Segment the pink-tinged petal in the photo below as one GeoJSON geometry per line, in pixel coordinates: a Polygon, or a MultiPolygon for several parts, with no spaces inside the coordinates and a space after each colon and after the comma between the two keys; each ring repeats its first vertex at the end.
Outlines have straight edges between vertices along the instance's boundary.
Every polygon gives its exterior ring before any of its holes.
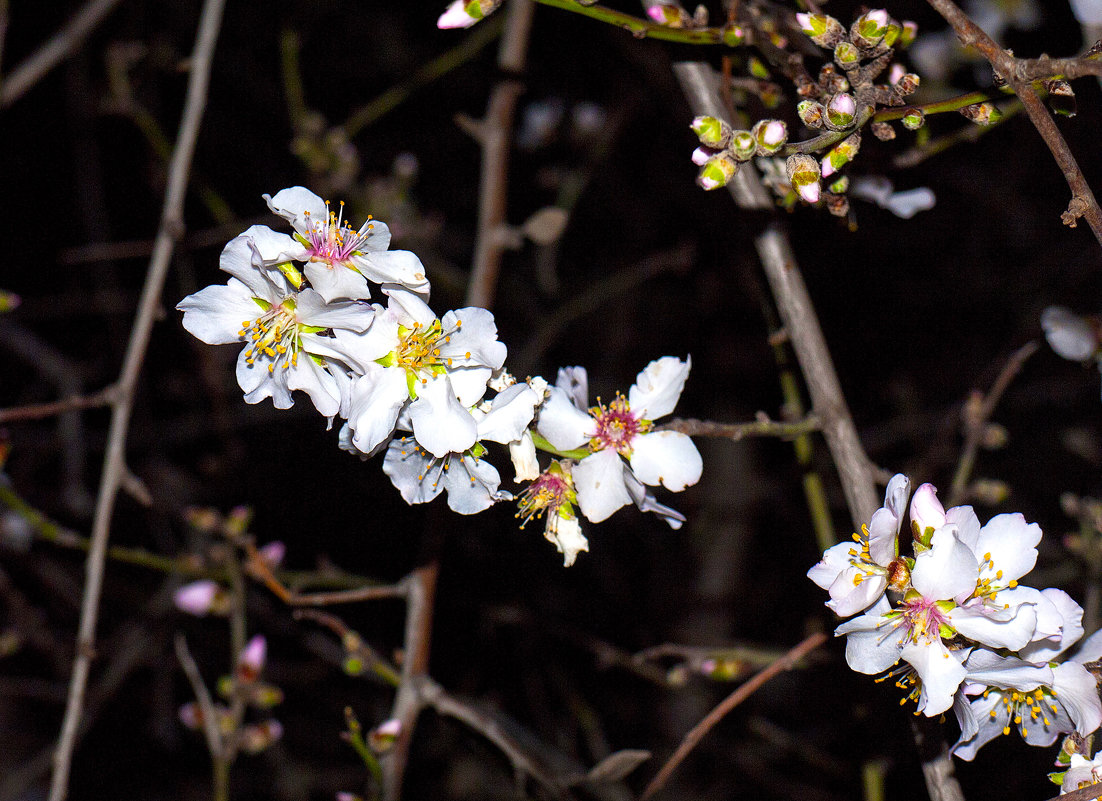
{"type": "Polygon", "coordinates": [[[632,501],[625,485],[624,471],[626,467],[617,452],[609,450],[604,450],[583,459],[573,468],[572,473],[580,509],[587,519],[595,523],[603,521],[623,506],[632,501]]]}
{"type": "Polygon", "coordinates": [[[539,400],[535,392],[525,383],[517,383],[498,394],[493,400],[490,411],[478,422],[478,441],[491,441],[506,444],[520,439],[533,419],[535,408],[539,400]]]}
{"type": "Polygon", "coordinates": [[[931,484],[925,483],[916,490],[911,503],[911,510],[910,515],[912,524],[921,535],[928,529],[937,530],[946,523],[944,508],[936,496],[938,490],[931,484]]]}
{"type": "Polygon", "coordinates": [[[984,564],[980,574],[982,578],[987,578],[999,586],[1022,577],[1034,567],[1037,557],[1036,547],[1042,536],[1041,528],[1035,523],[1027,523],[1022,514],[998,514],[982,527],[974,552],[982,559],[991,559],[984,564]]]}
{"type": "Polygon", "coordinates": [[[358,333],[366,331],[371,324],[375,313],[375,307],[367,303],[352,301],[327,302],[321,294],[309,288],[299,292],[296,301],[296,319],[302,324],[326,328],[345,329],[358,333]]]}
{"type": "Polygon", "coordinates": [[[418,386],[418,398],[410,405],[409,412],[415,437],[420,445],[439,459],[450,453],[459,453],[467,451],[475,444],[477,429],[476,423],[470,412],[459,403],[454,394],[447,376],[442,377],[418,386]]]}
{"type": "Polygon", "coordinates": [[[329,210],[323,199],[304,187],[296,186],[281,190],[273,197],[266,194],[263,197],[271,211],[291,223],[297,232],[304,233],[318,223],[327,224],[329,210]]]}
{"type": "Polygon", "coordinates": [[[375,370],[353,380],[349,425],[353,432],[352,442],[358,450],[368,453],[391,436],[400,410],[409,398],[404,370],[398,369],[387,369],[376,366],[375,370]]]}
{"type": "Polygon", "coordinates": [[[901,657],[914,667],[922,682],[922,689],[917,706],[918,710],[929,717],[934,717],[946,711],[952,706],[954,695],[964,679],[966,671],[958,658],[950,652],[939,637],[928,641],[920,638],[918,642],[909,642],[902,647],[901,657]]]}
{"type": "Polygon", "coordinates": [[[932,600],[965,599],[974,591],[978,574],[978,563],[972,552],[960,542],[953,527],[945,526],[934,531],[931,542],[931,549],[918,554],[911,575],[912,585],[926,598],[932,600]]]}
{"type": "Polygon", "coordinates": [[[886,508],[879,508],[873,515],[868,526],[869,538],[869,558],[874,563],[886,567],[898,554],[898,535],[901,518],[886,508]]]}
{"type": "Polygon", "coordinates": [[[596,432],[595,421],[591,416],[575,407],[566,393],[560,387],[553,387],[548,390],[548,398],[541,407],[537,424],[537,430],[555,449],[562,451],[574,450],[585,445],[596,432]]]}
{"type": "Polygon", "coordinates": [[[176,309],[185,313],[181,324],[191,334],[207,344],[226,344],[245,341],[242,335],[243,323],[250,323],[264,312],[254,300],[251,292],[246,285],[232,277],[226,285],[212,285],[186,297],[177,304],[176,309]]]}
{"type": "Polygon", "coordinates": [[[1102,725],[1102,702],[1100,702],[1097,683],[1093,675],[1077,662],[1066,662],[1053,668],[1054,679],[1053,686],[1056,697],[1066,710],[1080,735],[1085,737],[1102,725]]]}
{"type": "Polygon", "coordinates": [[[662,430],[635,437],[632,441],[632,452],[630,462],[633,473],[646,484],[653,486],[660,484],[670,490],[678,492],[698,482],[702,473],[702,458],[691,438],[681,432],[662,430]]]}
{"type": "Polygon", "coordinates": [[[362,274],[342,264],[334,265],[324,262],[308,262],[303,270],[312,287],[327,303],[339,300],[358,300],[370,298],[370,291],[367,280],[362,274]]]}
{"type": "Polygon", "coordinates": [[[631,411],[640,418],[654,420],[672,413],[681,395],[691,367],[691,357],[687,357],[684,362],[675,357],[667,356],[651,362],[637,375],[636,382],[629,390],[628,399],[631,411]]]}
{"type": "Polygon", "coordinates": [[[887,578],[881,575],[869,574],[855,567],[850,567],[842,571],[828,589],[832,599],[825,604],[841,617],[848,617],[864,610],[884,595],[887,588],[887,578]]]}
{"type": "Polygon", "coordinates": [[[955,607],[946,614],[952,627],[961,635],[975,642],[994,648],[1007,648],[1014,651],[1027,644],[1031,639],[1037,620],[1034,604],[1024,604],[1008,610],[994,610],[986,609],[980,604],[967,607],[955,607]]]}
{"type": "Polygon", "coordinates": [[[255,635],[248,642],[240,654],[238,662],[239,668],[251,671],[254,677],[262,671],[266,661],[266,638],[262,635],[255,635]]]}
{"type": "Polygon", "coordinates": [[[453,0],[437,20],[437,27],[442,30],[468,28],[480,20],[467,13],[466,6],[469,0],[453,0]]]}

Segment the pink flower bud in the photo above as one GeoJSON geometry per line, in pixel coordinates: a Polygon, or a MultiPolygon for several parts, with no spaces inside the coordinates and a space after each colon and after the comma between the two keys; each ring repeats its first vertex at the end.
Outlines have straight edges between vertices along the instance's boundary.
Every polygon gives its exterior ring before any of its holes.
{"type": "Polygon", "coordinates": [[[254,635],[240,654],[238,665],[238,680],[244,683],[250,683],[256,681],[264,667],[266,656],[266,638],[262,635],[254,635]]]}
{"type": "Polygon", "coordinates": [[[286,553],[286,547],[284,543],[280,541],[272,541],[259,549],[258,553],[262,561],[270,568],[276,568],[282,563],[286,553]]]}
{"type": "Polygon", "coordinates": [[[911,503],[910,514],[913,531],[919,536],[923,535],[928,531],[936,530],[946,523],[946,517],[944,507],[938,499],[936,487],[929,483],[925,483],[916,490],[911,503]]]}
{"type": "Polygon", "coordinates": [[[200,617],[205,616],[211,612],[216,598],[221,591],[221,587],[216,582],[209,580],[201,580],[182,586],[174,592],[174,603],[177,608],[186,613],[200,617]]]}

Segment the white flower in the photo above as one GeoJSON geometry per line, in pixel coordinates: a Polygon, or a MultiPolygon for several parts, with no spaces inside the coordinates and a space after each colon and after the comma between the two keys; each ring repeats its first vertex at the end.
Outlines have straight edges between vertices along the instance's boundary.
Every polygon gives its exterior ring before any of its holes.
{"type": "Polygon", "coordinates": [[[334,355],[343,356],[354,372],[346,411],[354,448],[368,454],[392,435],[399,415],[408,403],[412,430],[420,445],[436,457],[468,451],[476,441],[477,424],[468,410],[482,399],[492,374],[505,362],[506,346],[498,340],[492,313],[475,307],[448,312],[440,320],[416,293],[391,285],[383,289],[390,296],[387,309],[375,305],[376,315],[370,328],[361,334],[337,331],[331,341],[334,355]]]}
{"type": "Polygon", "coordinates": [[[852,535],[857,544],[846,542],[833,546],[824,553],[823,559],[808,572],[807,576],[820,587],[829,591],[831,599],[826,605],[841,617],[848,617],[867,608],[881,598],[892,582],[898,590],[905,587],[909,574],[906,564],[898,558],[898,534],[905,514],[910,485],[908,477],[898,473],[889,481],[883,507],[874,513],[868,525],[862,527],[862,533],[852,535]]]}
{"type": "MultiPolygon", "coordinates": [[[[408,503],[421,503],[433,500],[442,490],[447,489],[449,507],[462,514],[473,514],[483,510],[499,500],[509,500],[512,496],[507,492],[499,490],[500,477],[497,471],[484,457],[485,449],[480,442],[491,441],[503,444],[517,440],[532,420],[538,399],[536,393],[526,384],[515,384],[496,396],[487,410],[475,409],[469,414],[476,427],[474,443],[462,452],[449,452],[439,457],[422,447],[420,440],[405,437],[391,441],[382,467],[408,503]]],[[[446,375],[443,380],[435,383],[451,393],[450,381],[446,375]]],[[[412,419],[415,405],[410,407],[412,419]]]]}
{"type": "MultiPolygon", "coordinates": [[[[963,693],[958,696],[953,706],[963,733],[951,751],[962,759],[971,760],[982,746],[1001,734],[1007,734],[1016,726],[1025,742],[1037,746],[1048,746],[1055,742],[1060,734],[1076,731],[1080,736],[1087,736],[1102,724],[1102,707],[1095,678],[1082,664],[1102,656],[1102,635],[1097,634],[1082,643],[1075,653],[1063,663],[1030,662],[1014,657],[1004,657],[979,649],[964,662],[967,674],[963,693]]],[[[1065,649],[1075,640],[1068,639],[1065,649]]]]}
{"type": "Polygon", "coordinates": [[[249,230],[229,242],[220,257],[220,267],[232,276],[226,285],[212,285],[183,299],[176,308],[184,312],[183,327],[206,344],[248,343],[238,358],[236,373],[247,403],[257,403],[270,396],[276,408],[284,409],[293,406],[292,390],[305,390],[320,413],[330,418],[340,410],[341,394],[338,379],[329,370],[324,355],[340,356],[329,337],[318,336],[324,331],[364,332],[370,325],[374,311],[369,305],[351,301],[328,303],[313,289],[296,291],[282,274],[259,267],[253,259],[253,241],[249,230]]]}
{"type": "Polygon", "coordinates": [[[1078,789],[1102,782],[1102,753],[1096,754],[1094,758],[1089,760],[1080,754],[1076,753],[1071,755],[1070,767],[1065,773],[1062,781],[1060,794],[1063,795],[1078,789]]]}
{"type": "Polygon", "coordinates": [[[361,299],[371,297],[367,281],[398,284],[427,297],[430,286],[419,258],[410,251],[389,251],[390,231],[384,223],[370,219],[358,229],[352,228],[343,218],[343,201],[338,212],[329,211],[329,203],[303,187],[293,187],[279,191],[274,197],[263,195],[271,210],[291,223],[297,235],[292,237],[267,230],[255,234],[255,248],[266,266],[274,266],[290,260],[307,262],[304,271],[312,287],[328,301],[340,298],[361,299]]]}
{"type": "Polygon", "coordinates": [[[646,485],[661,485],[675,492],[696,483],[702,473],[702,460],[692,440],[682,433],[673,431],[653,431],[653,421],[672,412],[684,386],[691,364],[670,356],[652,362],[639,374],[627,397],[617,394],[614,400],[585,411],[586,375],[582,367],[560,371],[556,387],[552,388],[539,416],[538,432],[558,451],[571,451],[585,447],[590,451],[572,470],[581,511],[591,521],[600,522],[634,499],[629,489],[628,467],[621,457],[628,458],[631,473],[646,485]]]}

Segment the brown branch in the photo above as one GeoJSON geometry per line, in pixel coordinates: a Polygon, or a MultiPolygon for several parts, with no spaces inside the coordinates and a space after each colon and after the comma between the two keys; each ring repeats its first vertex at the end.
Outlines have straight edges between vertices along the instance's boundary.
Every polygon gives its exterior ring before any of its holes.
{"type": "Polygon", "coordinates": [[[1060,216],[1065,225],[1075,227],[1079,217],[1085,218],[1097,239],[1102,245],[1102,211],[1071,151],[1037,92],[1029,82],[1019,77],[1018,72],[1021,62],[1002,48],[951,0],[928,0],[929,4],[947,20],[956,32],[963,45],[974,47],[987,59],[998,74],[1006,80],[1021,100],[1028,115],[1049,148],[1072,192],[1072,197],[1067,210],[1060,216]]]}
{"type": "Polygon", "coordinates": [[[0,424],[19,421],[34,420],[57,416],[69,411],[101,407],[114,403],[118,396],[117,385],[111,385],[93,394],[81,396],[71,396],[62,400],[37,404],[32,404],[0,410],[0,424]]]}
{"type": "Polygon", "coordinates": [[[967,484],[972,472],[987,422],[991,417],[999,401],[1028,358],[1034,354],[1039,347],[1036,342],[1030,342],[1012,354],[974,413],[968,414],[966,405],[965,442],[952,483],[948,499],[948,506],[956,506],[964,501],[967,484]]]}
{"type": "Polygon", "coordinates": [[[647,786],[640,797],[640,801],[646,801],[664,786],[674,771],[710,730],[732,710],[744,701],[769,680],[784,671],[792,668],[798,660],[828,640],[827,634],[819,632],[808,637],[770,665],[760,671],[721,702],[687,734],[678,748],[647,786]]]}
{"type": "Polygon", "coordinates": [[[372,585],[336,591],[302,594],[280,582],[268,563],[261,556],[253,543],[248,541],[243,544],[246,552],[245,572],[252,578],[262,583],[283,602],[290,606],[322,606],[392,598],[407,598],[411,579],[408,577],[393,585],[372,585]]]}
{"type": "Polygon", "coordinates": [[[1072,790],[1051,799],[1048,801],[1092,801],[1097,798],[1102,797],[1102,783],[1098,783],[1074,790],[1072,790]]]}
{"type": "Polygon", "coordinates": [[[821,429],[816,415],[810,415],[800,420],[790,422],[770,420],[763,412],[755,422],[739,423],[722,423],[689,418],[674,418],[656,428],[660,430],[674,430],[691,436],[727,438],[737,441],[749,436],[760,436],[786,438],[792,438],[821,429]]]}
{"type": "Polygon", "coordinates": [[[163,210],[156,241],[117,386],[120,398],[114,403],[92,529],[92,543],[85,566],[85,582],[73,669],[65,713],[55,754],[49,801],[63,801],[67,795],[70,768],[84,703],[84,696],[91,667],[110,525],[118,492],[125,474],[125,444],[140,372],[146,354],[175,243],[183,230],[183,207],[189,173],[205,105],[214,50],[221,22],[224,0],[205,0],[191,62],[191,73],[178,136],[169,171],[163,210]]]}

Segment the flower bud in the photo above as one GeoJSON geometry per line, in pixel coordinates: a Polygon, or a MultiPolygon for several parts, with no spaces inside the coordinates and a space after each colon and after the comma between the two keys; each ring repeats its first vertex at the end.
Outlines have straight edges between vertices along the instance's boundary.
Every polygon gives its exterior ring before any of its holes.
{"type": "Polygon", "coordinates": [[[850,180],[848,176],[840,176],[830,184],[828,188],[831,193],[836,194],[843,194],[847,192],[850,184],[850,180]]]}
{"type": "Polygon", "coordinates": [[[1006,483],[998,480],[981,478],[972,482],[969,488],[969,495],[981,503],[992,506],[996,506],[1006,502],[1010,493],[1009,488],[1006,483]]]}
{"type": "Polygon", "coordinates": [[[276,540],[266,544],[257,550],[260,558],[268,567],[273,569],[279,567],[285,557],[286,551],[286,545],[281,541],[276,540]]]}
{"type": "Polygon", "coordinates": [[[239,683],[246,684],[255,682],[263,669],[266,658],[266,638],[262,635],[255,635],[246,645],[239,656],[236,679],[239,683]]]}
{"type": "Polygon", "coordinates": [[[984,102],[963,107],[959,111],[961,115],[973,122],[980,125],[990,125],[999,121],[1003,115],[991,102],[984,102]]]}
{"type": "Polygon", "coordinates": [[[367,738],[368,743],[375,753],[384,753],[392,748],[402,728],[400,719],[392,718],[384,722],[370,731],[367,738]]]}
{"type": "Polygon", "coordinates": [[[691,158],[692,162],[697,166],[702,166],[721,151],[709,147],[699,146],[693,152],[691,158]]]}
{"type": "Polygon", "coordinates": [[[688,26],[692,19],[686,11],[676,4],[657,4],[647,7],[647,16],[653,21],[663,26],[674,28],[684,28],[688,26]]]}
{"type": "Polygon", "coordinates": [[[697,116],[692,121],[691,128],[700,140],[701,144],[709,148],[721,149],[727,145],[730,140],[732,132],[731,126],[716,117],[708,116],[697,116]]]}
{"type": "Polygon", "coordinates": [[[825,123],[827,127],[833,130],[844,130],[852,125],[856,114],[856,102],[854,97],[847,93],[840,93],[831,97],[826,106],[826,114],[825,123]]]}
{"type": "Polygon", "coordinates": [[[838,20],[828,15],[820,14],[796,13],[796,20],[805,34],[816,44],[825,48],[832,48],[841,41],[845,34],[845,28],[838,20]]]}
{"type": "Polygon", "coordinates": [[[915,539],[925,538],[946,523],[946,517],[944,507],[937,498],[937,489],[931,484],[925,483],[916,490],[911,502],[910,510],[911,526],[915,539]]]}
{"type": "Polygon", "coordinates": [[[722,151],[708,160],[699,173],[697,179],[697,184],[706,190],[710,191],[724,186],[736,175],[738,168],[738,163],[727,151],[722,151]]]}
{"type": "Polygon", "coordinates": [[[834,61],[841,69],[848,69],[858,66],[860,59],[860,53],[857,47],[848,41],[842,41],[834,48],[834,61]]]}
{"type": "Polygon", "coordinates": [[[834,94],[847,91],[850,87],[849,82],[845,76],[837,72],[833,64],[827,63],[821,67],[818,78],[818,82],[823,91],[828,95],[834,94]]]}
{"type": "Polygon", "coordinates": [[[823,117],[825,112],[825,108],[822,104],[814,100],[807,99],[800,101],[797,105],[797,113],[801,120],[808,128],[817,129],[823,127],[823,117]]]}
{"type": "Polygon", "coordinates": [[[887,33],[891,24],[890,17],[885,9],[875,9],[859,17],[852,25],[850,31],[850,39],[858,47],[866,50],[874,48],[881,43],[887,33]]]}
{"type": "Polygon", "coordinates": [[[1057,114],[1068,117],[1075,116],[1077,112],[1077,106],[1073,89],[1066,80],[1057,79],[1045,82],[1045,86],[1049,93],[1047,100],[1049,107],[1057,114]]]}
{"type": "Polygon", "coordinates": [[[903,126],[909,130],[917,130],[923,126],[925,121],[925,117],[924,113],[921,109],[915,108],[908,111],[901,119],[903,126]]]}
{"type": "Polygon", "coordinates": [[[200,580],[183,586],[176,590],[173,598],[175,606],[180,610],[189,614],[202,617],[211,614],[223,614],[228,611],[229,603],[228,593],[216,582],[208,580],[200,580]]]}
{"type": "Polygon", "coordinates": [[[859,150],[861,142],[861,137],[858,131],[837,144],[823,159],[821,173],[823,178],[829,177],[848,163],[855,157],[859,150]]]}
{"type": "Polygon", "coordinates": [[[910,46],[914,41],[917,35],[918,28],[916,23],[912,21],[906,20],[901,23],[902,29],[896,44],[899,49],[904,49],[910,46]]]}
{"type": "Polygon", "coordinates": [[[729,146],[729,150],[734,157],[739,161],[748,161],[754,156],[757,150],[757,143],[754,134],[749,131],[742,130],[738,130],[733,132],[729,146]]]}
{"type": "Polygon", "coordinates": [[[818,203],[820,196],[820,167],[815,158],[806,154],[796,154],[788,158],[786,162],[786,168],[789,181],[801,198],[810,204],[818,203]]]}
{"type": "Polygon", "coordinates": [[[746,38],[746,31],[741,26],[735,25],[727,25],[722,28],[721,37],[724,44],[730,47],[736,47],[742,45],[746,38]]]}
{"type": "Polygon", "coordinates": [[[276,719],[270,719],[262,723],[245,725],[239,733],[241,747],[246,753],[253,754],[260,753],[272,745],[282,737],[283,729],[282,725],[276,719]]]}
{"type": "Polygon", "coordinates": [[[920,84],[920,76],[914,73],[904,73],[898,80],[892,81],[899,95],[904,97],[913,94],[917,89],[920,84]]]}
{"type": "Polygon", "coordinates": [[[849,211],[849,202],[847,196],[843,194],[837,194],[827,193],[824,197],[824,204],[831,215],[838,217],[845,217],[849,211]]]}
{"type": "Polygon", "coordinates": [[[437,28],[443,29],[468,28],[491,13],[499,7],[503,0],[453,0],[437,20],[437,28]]]}
{"type": "Polygon", "coordinates": [[[1100,345],[1099,330],[1088,320],[1061,306],[1048,306],[1042,313],[1040,321],[1048,344],[1057,355],[1069,360],[1082,362],[1091,358],[1097,351],[1100,345]]]}
{"type": "Polygon", "coordinates": [[[787,126],[782,120],[761,120],[753,127],[752,132],[757,147],[756,155],[767,156],[775,154],[787,142],[787,126]]]}

